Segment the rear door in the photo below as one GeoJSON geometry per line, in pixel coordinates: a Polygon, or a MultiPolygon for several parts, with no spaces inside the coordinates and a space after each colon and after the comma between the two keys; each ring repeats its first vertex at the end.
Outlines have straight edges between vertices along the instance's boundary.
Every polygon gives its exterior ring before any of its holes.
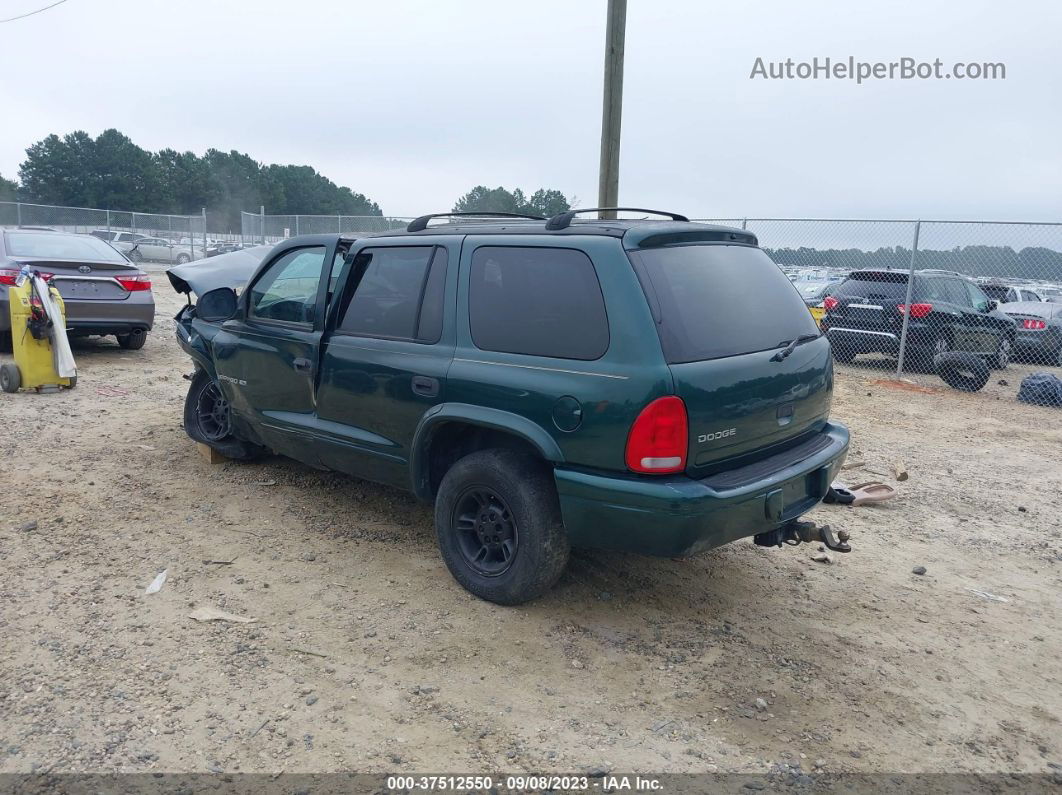
{"type": "Polygon", "coordinates": [[[316,409],[315,390],[316,365],[323,321],[324,294],[322,284],[323,264],[334,254],[336,243],[286,248],[275,255],[249,286],[243,299],[239,316],[224,323],[213,344],[218,381],[236,415],[256,428],[269,446],[279,452],[313,465],[320,465],[312,443],[316,409]]]}
{"type": "Polygon", "coordinates": [[[721,462],[788,442],[823,426],[829,412],[833,379],[832,358],[828,341],[821,335],[796,288],[760,248],[726,245],[689,245],[630,252],[657,318],[662,347],[673,377],[675,393],[686,403],[690,434],[687,472],[693,476],[706,475],[721,462]],[[789,342],[802,337],[809,338],[780,361],[774,358],[789,342]]]}
{"type": "Polygon", "coordinates": [[[410,455],[414,431],[427,409],[447,399],[446,376],[454,351],[453,313],[444,311],[456,303],[456,275],[461,239],[444,235],[436,239],[416,238],[369,242],[351,251],[341,269],[329,280],[333,295],[322,353],[318,395],[318,427],[323,462],[330,468],[408,488],[410,455]]]}

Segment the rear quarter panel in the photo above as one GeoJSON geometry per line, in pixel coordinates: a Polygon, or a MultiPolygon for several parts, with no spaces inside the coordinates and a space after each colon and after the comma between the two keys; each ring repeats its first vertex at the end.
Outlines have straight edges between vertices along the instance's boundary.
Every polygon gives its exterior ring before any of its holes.
{"type": "Polygon", "coordinates": [[[461,256],[458,295],[457,347],[447,380],[449,400],[497,409],[527,417],[553,437],[562,452],[566,466],[625,471],[624,453],[629,426],[639,410],[653,398],[672,392],[671,375],[663,359],[649,308],[619,239],[596,236],[572,236],[546,241],[539,237],[506,235],[466,237],[461,256]],[[487,351],[477,348],[471,337],[468,307],[470,262],[474,251],[481,246],[527,246],[576,249],[587,253],[594,265],[605,302],[609,329],[609,347],[601,358],[592,361],[576,360],[487,351]],[[559,398],[573,396],[581,405],[582,421],[575,431],[562,431],[554,421],[553,410],[559,398]]]}

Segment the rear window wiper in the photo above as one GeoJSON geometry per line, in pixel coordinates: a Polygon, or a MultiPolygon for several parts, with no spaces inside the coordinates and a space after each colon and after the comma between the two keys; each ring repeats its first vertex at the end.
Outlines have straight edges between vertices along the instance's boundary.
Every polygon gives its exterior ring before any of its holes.
{"type": "Polygon", "coordinates": [[[797,346],[805,342],[811,341],[819,338],[820,334],[807,334],[801,335],[790,341],[784,341],[778,344],[787,346],[784,349],[774,354],[770,360],[777,362],[782,361],[790,355],[797,346]]]}

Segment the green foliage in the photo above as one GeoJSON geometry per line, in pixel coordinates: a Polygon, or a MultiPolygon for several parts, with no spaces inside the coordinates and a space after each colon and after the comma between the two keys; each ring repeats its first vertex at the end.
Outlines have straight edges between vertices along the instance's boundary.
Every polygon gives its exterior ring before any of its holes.
{"type": "MultiPolygon", "coordinates": [[[[947,250],[920,249],[915,260],[915,269],[938,269],[952,271],[972,276],[989,276],[1031,279],[1062,279],[1062,252],[1040,247],[1029,247],[1018,250],[1005,246],[970,245],[947,250]]],[[[824,267],[844,268],[849,270],[866,269],[883,269],[905,270],[910,267],[911,251],[902,247],[883,247],[871,252],[858,249],[820,249],[802,247],[794,248],[764,249],[773,260],[781,265],[815,268],[824,267]]]]}
{"type": "Polygon", "coordinates": [[[565,211],[571,208],[570,202],[560,191],[549,189],[539,189],[528,199],[520,188],[510,191],[502,187],[490,189],[481,185],[475,187],[455,202],[452,212],[505,212],[537,215],[548,217],[565,211]]]}
{"type": "MultiPolygon", "coordinates": [[[[270,214],[303,214],[383,215],[378,205],[359,193],[333,183],[309,166],[264,165],[237,151],[208,150],[201,158],[193,153],[164,149],[154,154],[141,148],[119,131],[109,128],[94,139],[81,130],[60,137],[54,134],[30,146],[19,172],[23,200],[38,203],[164,213],[197,214],[205,206],[217,228],[240,229],[240,210],[253,211],[264,204],[270,214]]],[[[7,190],[5,185],[6,181],[0,182],[0,192],[7,190]]]]}
{"type": "Polygon", "coordinates": [[[18,186],[16,182],[7,179],[0,175],[0,201],[9,202],[16,201],[18,186]]]}

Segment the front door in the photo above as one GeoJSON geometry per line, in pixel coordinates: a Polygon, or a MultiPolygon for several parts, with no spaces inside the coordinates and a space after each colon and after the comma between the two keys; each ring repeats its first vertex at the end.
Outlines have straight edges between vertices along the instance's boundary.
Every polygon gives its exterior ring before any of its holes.
{"type": "Polygon", "coordinates": [[[320,466],[312,441],[315,412],[315,372],[323,322],[322,271],[327,260],[330,264],[335,248],[334,244],[297,247],[281,251],[248,288],[238,317],[225,322],[214,340],[215,360],[219,384],[228,397],[237,421],[245,421],[256,429],[266,444],[276,451],[315,466],[320,466]]]}
{"type": "Polygon", "coordinates": [[[318,395],[318,429],[322,461],[330,468],[408,489],[411,447],[416,426],[427,410],[446,399],[446,376],[454,351],[453,318],[443,308],[456,305],[456,276],[460,239],[442,236],[387,243],[368,241],[348,257],[329,316],[323,347],[318,395]]]}

